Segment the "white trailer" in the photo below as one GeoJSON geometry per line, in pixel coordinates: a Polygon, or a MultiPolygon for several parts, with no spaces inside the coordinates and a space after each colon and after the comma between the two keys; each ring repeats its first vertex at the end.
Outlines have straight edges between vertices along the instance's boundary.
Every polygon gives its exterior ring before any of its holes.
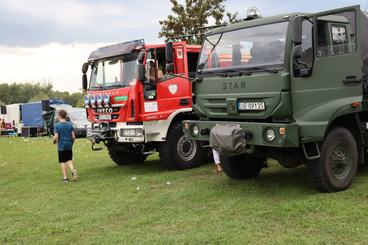
{"type": "Polygon", "coordinates": [[[20,133],[21,131],[22,124],[21,121],[21,105],[23,104],[12,104],[6,106],[7,113],[5,118],[5,122],[8,123],[12,124],[13,127],[19,131],[16,132],[20,133]]]}

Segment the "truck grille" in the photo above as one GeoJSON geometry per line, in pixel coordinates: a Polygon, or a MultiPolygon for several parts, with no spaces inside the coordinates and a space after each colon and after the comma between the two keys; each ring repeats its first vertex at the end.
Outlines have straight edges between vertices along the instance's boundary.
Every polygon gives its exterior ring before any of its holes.
{"type": "Polygon", "coordinates": [[[208,109],[210,113],[222,114],[226,114],[227,112],[226,99],[222,98],[218,99],[219,98],[212,98],[210,99],[205,99],[205,101],[204,106],[208,109]]]}

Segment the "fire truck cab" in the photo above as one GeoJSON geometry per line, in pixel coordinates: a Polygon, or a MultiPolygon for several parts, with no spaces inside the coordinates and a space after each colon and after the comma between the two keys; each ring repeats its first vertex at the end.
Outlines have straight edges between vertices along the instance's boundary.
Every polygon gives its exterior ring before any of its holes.
{"type": "Polygon", "coordinates": [[[181,121],[196,118],[192,112],[192,84],[189,78],[195,75],[200,46],[188,45],[184,42],[170,42],[166,44],[145,44],[144,40],[136,40],[100,48],[90,54],[88,61],[82,68],[83,88],[87,90],[87,94],[84,99],[84,103],[91,126],[87,136],[91,141],[93,145],[103,142],[106,146],[112,160],[119,165],[143,162],[149,154],[159,151],[161,160],[171,169],[185,169],[195,167],[202,163],[206,155],[202,146],[195,141],[184,137],[181,121]],[[89,82],[86,75],[89,69],[91,71],[89,82]]]}

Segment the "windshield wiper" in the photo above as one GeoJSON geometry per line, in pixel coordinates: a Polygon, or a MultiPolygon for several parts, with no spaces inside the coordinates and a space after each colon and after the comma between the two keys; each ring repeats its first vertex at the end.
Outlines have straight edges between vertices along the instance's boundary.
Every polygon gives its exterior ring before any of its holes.
{"type": "Polygon", "coordinates": [[[253,70],[253,72],[255,71],[260,72],[264,71],[263,72],[275,73],[275,74],[279,72],[281,70],[277,68],[258,67],[253,67],[245,70],[248,71],[251,75],[253,70]]]}
{"type": "Polygon", "coordinates": [[[237,68],[230,69],[226,69],[218,71],[206,71],[200,74],[201,75],[215,75],[225,77],[241,76],[244,75],[249,76],[253,74],[255,72],[267,72],[276,74],[281,70],[274,68],[259,67],[256,67],[252,68],[243,68],[235,69],[237,68]]]}
{"type": "Polygon", "coordinates": [[[204,68],[213,52],[222,39],[223,34],[222,32],[217,42],[214,44],[207,39],[207,38],[206,36],[206,40],[213,46],[208,55],[206,60],[202,63],[198,65],[198,73],[201,73],[203,68],[204,68]]]}
{"type": "Polygon", "coordinates": [[[90,90],[102,90],[105,88],[102,86],[93,86],[95,87],[90,87],[90,90]]]}
{"type": "Polygon", "coordinates": [[[105,86],[105,88],[118,88],[125,87],[125,85],[121,84],[112,84],[114,85],[105,86]]]}
{"type": "Polygon", "coordinates": [[[206,71],[202,73],[199,73],[199,76],[211,75],[215,75],[223,77],[226,77],[230,75],[228,73],[233,71],[224,70],[222,71],[206,71]]]}

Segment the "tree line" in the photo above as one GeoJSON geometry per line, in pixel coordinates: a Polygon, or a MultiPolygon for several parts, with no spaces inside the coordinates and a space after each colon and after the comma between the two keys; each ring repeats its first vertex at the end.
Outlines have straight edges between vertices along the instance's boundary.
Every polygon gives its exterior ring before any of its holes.
{"type": "Polygon", "coordinates": [[[4,83],[0,84],[0,104],[5,105],[17,103],[24,103],[37,101],[51,99],[60,99],[73,106],[74,107],[83,107],[83,94],[79,92],[74,93],[55,91],[51,82],[47,82],[43,83],[39,82],[37,83],[14,83],[10,84],[4,83]]]}

